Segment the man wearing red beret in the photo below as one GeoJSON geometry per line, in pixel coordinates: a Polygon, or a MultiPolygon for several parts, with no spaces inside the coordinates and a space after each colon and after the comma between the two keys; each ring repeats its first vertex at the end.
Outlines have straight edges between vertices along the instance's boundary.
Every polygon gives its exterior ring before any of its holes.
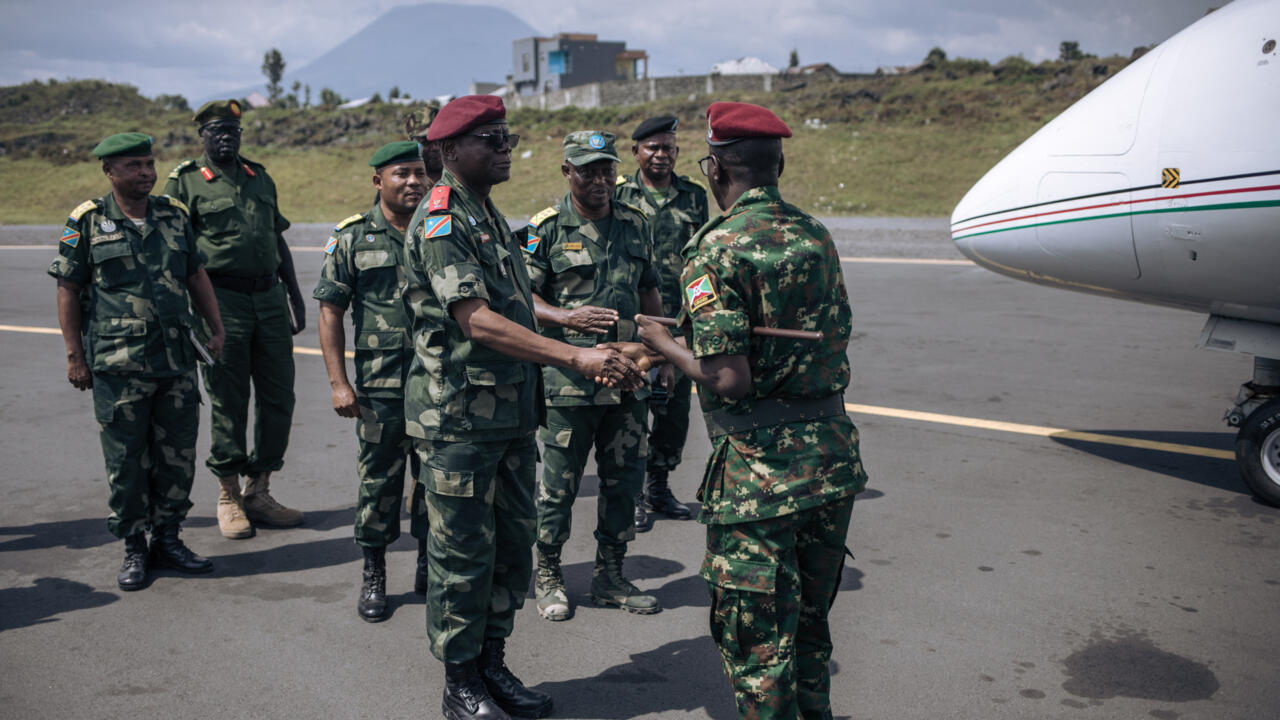
{"type": "Polygon", "coordinates": [[[826,229],[812,217],[782,199],[777,184],[784,165],[780,139],[792,135],[786,124],[769,110],[751,104],[719,102],[707,109],[709,154],[699,162],[722,213],[691,238],[681,280],[683,345],[657,324],[637,316],[640,337],[700,385],[699,395],[713,448],[698,497],[703,502],[699,520],[708,525],[706,552],[701,572],[712,594],[711,631],[734,689],[740,718],[764,719],[831,718],[828,665],[832,648],[827,616],[839,586],[854,495],[866,485],[857,432],[842,404],[850,373],[846,350],[851,330],[851,312],[837,253],[826,229]],[[809,342],[752,337],[752,326],[774,326],[823,332],[825,340],[809,342]]]}
{"type": "Polygon", "coordinates": [[[530,281],[506,220],[489,198],[491,187],[509,179],[512,152],[520,137],[509,133],[501,100],[494,96],[464,96],[443,107],[428,130],[427,140],[439,143],[445,170],[411,220],[405,247],[405,304],[410,315],[414,352],[405,386],[405,421],[418,456],[431,526],[428,541],[427,631],[431,652],[447,666],[442,712],[449,720],[546,717],[553,707],[550,696],[526,688],[504,663],[504,646],[529,587],[536,512],[533,498],[537,455],[534,433],[542,413],[539,364],[565,367],[628,390],[638,387],[644,376],[632,362],[613,349],[577,348],[536,333],[530,281]]]}

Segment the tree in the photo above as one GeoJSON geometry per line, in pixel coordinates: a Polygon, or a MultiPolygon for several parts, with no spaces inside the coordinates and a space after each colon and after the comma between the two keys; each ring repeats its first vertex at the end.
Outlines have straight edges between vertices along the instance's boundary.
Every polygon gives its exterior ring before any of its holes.
{"type": "Polygon", "coordinates": [[[304,86],[305,98],[304,103],[304,107],[310,108],[311,102],[311,89],[308,83],[304,86]]]}
{"type": "Polygon", "coordinates": [[[790,52],[789,61],[789,68],[795,68],[799,66],[799,58],[797,49],[793,48],[794,49],[790,52]]]}
{"type": "Polygon", "coordinates": [[[340,94],[333,90],[326,87],[321,90],[320,95],[320,104],[324,106],[335,106],[343,104],[345,101],[340,94]]]}
{"type": "Polygon", "coordinates": [[[388,99],[396,99],[400,97],[400,90],[397,86],[393,86],[390,90],[388,94],[388,99]]]}
{"type": "Polygon", "coordinates": [[[264,54],[264,59],[261,70],[268,80],[266,87],[268,91],[268,98],[274,103],[280,98],[282,90],[280,83],[286,64],[279,50],[273,48],[264,54]]]}
{"type": "Polygon", "coordinates": [[[161,105],[164,110],[171,110],[185,112],[190,112],[191,109],[186,98],[180,94],[160,94],[155,98],[155,102],[161,105]]]}
{"type": "Polygon", "coordinates": [[[384,102],[380,94],[376,92],[369,98],[368,103],[371,104],[378,104],[384,102]]]}
{"type": "Polygon", "coordinates": [[[943,49],[939,47],[933,47],[928,53],[924,62],[936,68],[946,63],[947,59],[947,55],[943,49]]]}
{"type": "Polygon", "coordinates": [[[1078,41],[1063,41],[1060,45],[1060,51],[1059,60],[1065,62],[1070,62],[1079,61],[1086,56],[1081,52],[1078,41]]]}

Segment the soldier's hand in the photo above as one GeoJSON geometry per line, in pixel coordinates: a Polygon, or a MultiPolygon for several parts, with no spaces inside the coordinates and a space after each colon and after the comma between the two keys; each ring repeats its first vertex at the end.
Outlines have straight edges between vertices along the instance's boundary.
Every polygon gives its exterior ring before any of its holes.
{"type": "Polygon", "coordinates": [[[304,330],[306,326],[306,321],[305,302],[300,292],[296,291],[294,288],[290,288],[288,295],[290,304],[292,310],[290,319],[291,333],[296,336],[304,330]]]}
{"type": "Polygon", "coordinates": [[[651,319],[643,314],[637,314],[635,318],[637,335],[648,349],[654,353],[663,355],[663,348],[676,341],[667,327],[651,319]]]}
{"type": "Polygon", "coordinates": [[[605,348],[594,348],[590,349],[582,349],[575,357],[573,369],[582,374],[593,378],[596,382],[612,388],[617,388],[627,391],[636,390],[643,382],[646,376],[633,361],[616,350],[605,348]]]}
{"type": "Polygon", "coordinates": [[[86,360],[82,355],[78,357],[68,358],[68,363],[67,376],[70,383],[78,390],[83,391],[90,389],[93,385],[92,375],[86,360]]]}
{"type": "Polygon", "coordinates": [[[332,401],[334,410],[339,416],[349,418],[360,418],[360,413],[355,392],[351,385],[348,383],[339,385],[333,387],[332,394],[332,401]]]}
{"type": "Polygon", "coordinates": [[[668,362],[664,356],[648,349],[642,343],[630,342],[613,342],[609,343],[596,344],[596,348],[614,349],[631,359],[642,371],[646,372],[651,368],[668,362]]]}
{"type": "Polygon", "coordinates": [[[225,346],[225,331],[222,330],[212,335],[206,345],[210,354],[215,361],[219,359],[225,346]]]}
{"type": "Polygon", "coordinates": [[[661,387],[669,391],[674,387],[675,377],[675,367],[671,364],[667,363],[660,366],[658,370],[658,374],[656,384],[661,387]]]}
{"type": "Polygon", "coordinates": [[[582,306],[569,311],[565,319],[565,326],[580,332],[597,334],[605,333],[616,324],[619,316],[616,310],[594,306],[582,306]]]}

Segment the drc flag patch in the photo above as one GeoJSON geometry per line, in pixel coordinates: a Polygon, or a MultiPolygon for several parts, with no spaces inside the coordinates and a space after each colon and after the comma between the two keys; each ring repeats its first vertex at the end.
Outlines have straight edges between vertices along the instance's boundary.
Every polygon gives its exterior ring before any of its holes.
{"type": "Polygon", "coordinates": [[[60,240],[64,243],[72,247],[76,247],[80,238],[80,233],[77,231],[69,227],[64,227],[60,240]]]}
{"type": "Polygon", "coordinates": [[[717,296],[709,276],[705,274],[685,286],[686,303],[690,311],[694,311],[716,300],[717,296]]]}
{"type": "Polygon", "coordinates": [[[449,235],[451,232],[451,226],[452,216],[444,216],[442,217],[428,217],[424,222],[424,238],[434,238],[449,235]]]}
{"type": "Polygon", "coordinates": [[[542,239],[530,231],[528,233],[526,242],[522,249],[531,254],[535,253],[542,239]]]}
{"type": "Polygon", "coordinates": [[[328,240],[324,249],[324,252],[329,255],[331,255],[335,252],[338,242],[337,237],[331,236],[328,240]]]}

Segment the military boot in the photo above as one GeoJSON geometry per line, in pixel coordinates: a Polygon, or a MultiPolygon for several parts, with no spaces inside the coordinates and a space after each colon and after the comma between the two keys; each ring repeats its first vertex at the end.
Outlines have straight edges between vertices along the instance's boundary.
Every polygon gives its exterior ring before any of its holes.
{"type": "Polygon", "coordinates": [[[247,478],[243,496],[243,505],[246,514],[251,521],[279,527],[291,527],[303,524],[303,513],[299,510],[287,508],[275,500],[269,493],[269,473],[247,478]]]}
{"type": "Polygon", "coordinates": [[[640,533],[649,531],[653,526],[653,520],[645,510],[643,492],[635,496],[634,522],[636,532],[640,533]]]}
{"type": "Polygon", "coordinates": [[[598,605],[619,607],[629,612],[639,614],[653,614],[662,610],[658,601],[654,596],[644,594],[626,579],[622,576],[622,566],[626,548],[626,544],[598,544],[590,593],[591,600],[598,605]]]}
{"type": "Polygon", "coordinates": [[[482,679],[475,659],[460,663],[445,663],[446,679],[441,710],[446,720],[509,720],[510,716],[502,710],[490,696],[482,679]]]}
{"type": "Polygon", "coordinates": [[[212,572],[214,568],[212,562],[194,553],[181,540],[179,536],[181,528],[175,523],[153,529],[150,548],[151,558],[155,564],[189,574],[203,574],[212,572]]]}
{"type": "Polygon", "coordinates": [[[425,595],[428,588],[428,565],[427,542],[425,539],[419,539],[414,585],[414,592],[419,595],[425,595]]]}
{"type": "Polygon", "coordinates": [[[483,643],[481,653],[477,662],[484,685],[492,698],[509,715],[520,718],[545,718],[552,712],[553,701],[549,695],[529,689],[512,673],[505,663],[505,638],[486,638],[483,643]]]}
{"type": "Polygon", "coordinates": [[[139,531],[124,539],[125,547],[125,556],[117,580],[119,588],[124,591],[132,591],[140,589],[145,586],[148,570],[148,550],[145,532],[139,531]]]}
{"type": "Polygon", "coordinates": [[[653,470],[648,473],[643,484],[643,493],[646,509],[661,513],[671,518],[681,520],[688,520],[693,516],[690,509],[676,500],[668,485],[668,472],[664,470],[653,470]]]}
{"type": "Polygon", "coordinates": [[[239,476],[233,475],[218,478],[221,488],[216,511],[220,532],[224,537],[234,539],[248,538],[254,534],[254,530],[244,511],[239,481],[239,476]]]}
{"type": "Polygon", "coordinates": [[[367,622],[378,622],[384,619],[387,606],[386,591],[386,576],[385,547],[362,547],[364,559],[363,577],[358,604],[358,615],[367,622]]]}
{"type": "Polygon", "coordinates": [[[573,612],[565,590],[560,561],[562,548],[537,542],[536,546],[537,554],[537,567],[535,579],[535,591],[537,599],[537,608],[541,617],[553,621],[569,620],[573,612]]]}

